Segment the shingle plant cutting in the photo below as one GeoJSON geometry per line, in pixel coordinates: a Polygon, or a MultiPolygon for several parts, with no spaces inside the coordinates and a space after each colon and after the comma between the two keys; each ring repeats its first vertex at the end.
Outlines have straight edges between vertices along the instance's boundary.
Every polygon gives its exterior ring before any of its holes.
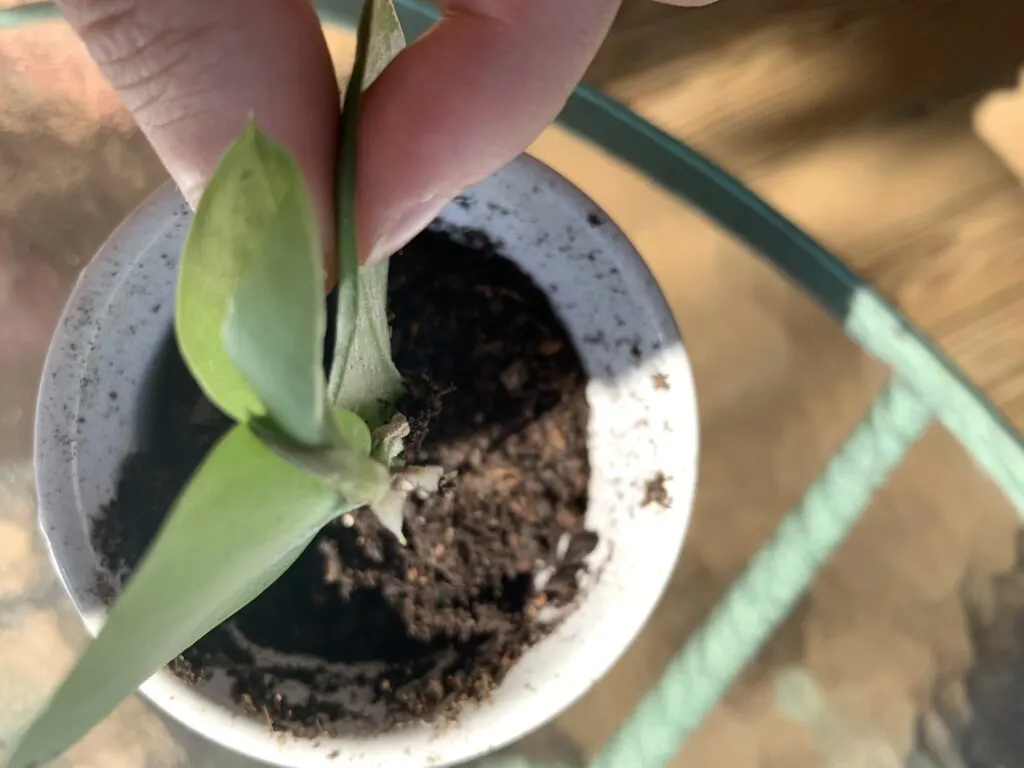
{"type": "Polygon", "coordinates": [[[593,202],[540,162],[521,156],[452,202],[428,230],[385,262],[359,265],[356,244],[356,122],[361,94],[404,47],[404,37],[391,0],[367,0],[362,8],[351,77],[343,99],[337,178],[338,281],[326,296],[323,251],[303,173],[292,154],[251,120],[226,151],[193,214],[170,185],[158,191],[118,228],[81,275],[53,338],[40,390],[35,451],[41,529],[60,577],[93,639],[52,695],[41,692],[37,716],[0,750],[8,768],[39,766],[67,752],[137,690],[169,716],[230,750],[288,768],[452,765],[492,751],[548,721],[594,684],[640,630],[669,577],[685,533],[696,468],[696,423],[691,374],[671,314],[638,253],[593,202]]]}
{"type": "Polygon", "coordinates": [[[214,446],[177,500],[160,533],[95,639],[17,746],[7,765],[28,768],[59,754],[85,734],[158,669],[255,598],[291,566],[324,524],[366,505],[403,545],[402,520],[407,494],[416,490],[437,492],[442,468],[405,466],[402,445],[411,428],[395,407],[404,385],[391,356],[386,300],[389,262],[359,268],[355,226],[355,151],[357,114],[361,93],[400,48],[401,30],[390,0],[371,0],[364,7],[351,83],[364,85],[346,89],[339,168],[339,280],[334,350],[328,380],[322,364],[327,321],[322,247],[307,186],[294,156],[251,123],[225,154],[202,197],[181,259],[175,315],[176,339],[185,362],[207,398],[236,423],[214,446]]]}

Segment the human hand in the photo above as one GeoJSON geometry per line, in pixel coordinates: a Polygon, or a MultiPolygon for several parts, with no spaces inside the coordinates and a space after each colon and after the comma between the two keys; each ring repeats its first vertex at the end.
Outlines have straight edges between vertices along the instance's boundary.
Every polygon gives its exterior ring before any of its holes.
{"type": "MultiPolygon", "coordinates": [[[[387,257],[423,229],[453,196],[497,170],[523,150],[556,117],[605,36],[622,0],[439,0],[446,16],[433,30],[406,49],[366,93],[360,118],[357,204],[360,251],[363,260],[387,257]]],[[[328,51],[312,2],[305,0],[60,0],[58,4],[127,106],[190,203],[194,205],[224,151],[253,114],[261,129],[294,151],[310,185],[326,251],[334,247],[334,172],[338,138],[339,98],[328,51]]],[[[703,6],[715,0],[660,0],[674,5],[703,6]]]]}

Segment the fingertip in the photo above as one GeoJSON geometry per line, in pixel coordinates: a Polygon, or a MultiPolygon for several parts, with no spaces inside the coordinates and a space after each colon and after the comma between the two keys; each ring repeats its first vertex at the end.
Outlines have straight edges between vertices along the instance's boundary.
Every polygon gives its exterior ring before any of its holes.
{"type": "Polygon", "coordinates": [[[431,221],[426,217],[465,188],[485,178],[522,152],[558,114],[599,47],[619,7],[619,0],[563,0],[540,3],[521,3],[516,0],[449,0],[444,19],[402,53],[369,90],[364,101],[359,130],[358,209],[360,251],[365,256],[400,246],[431,221]],[[415,227],[404,213],[427,199],[432,204],[421,207],[415,227]]]}

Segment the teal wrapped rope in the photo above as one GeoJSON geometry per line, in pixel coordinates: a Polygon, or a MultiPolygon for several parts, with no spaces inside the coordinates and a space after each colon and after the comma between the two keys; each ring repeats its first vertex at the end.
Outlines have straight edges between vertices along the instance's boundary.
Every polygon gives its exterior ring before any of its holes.
{"type": "Polygon", "coordinates": [[[61,18],[59,11],[52,2],[32,2],[0,10],[0,30],[17,28],[27,24],[57,19],[61,18]]]}
{"type": "Polygon", "coordinates": [[[698,630],[668,666],[659,682],[646,696],[597,757],[590,768],[657,767],[667,765],[689,734],[697,727],[802,596],[824,562],[839,545],[891,473],[924,432],[933,415],[917,394],[900,380],[892,381],[876,398],[870,410],[797,505],[784,520],[698,630]]]}

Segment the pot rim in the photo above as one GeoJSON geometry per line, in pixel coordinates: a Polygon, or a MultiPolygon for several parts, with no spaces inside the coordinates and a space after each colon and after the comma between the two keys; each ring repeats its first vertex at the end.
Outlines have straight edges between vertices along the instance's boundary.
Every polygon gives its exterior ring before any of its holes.
{"type": "MultiPolygon", "coordinates": [[[[36,410],[34,463],[40,508],[40,524],[50,559],[91,635],[96,636],[106,612],[91,583],[84,584],[64,567],[58,540],[61,531],[46,522],[48,510],[47,491],[54,485],[71,483],[82,515],[77,470],[68,474],[68,456],[45,442],[45,438],[64,424],[49,404],[78,381],[74,416],[80,411],[84,363],[75,370],[80,378],[68,377],[67,342],[77,336],[89,352],[97,345],[98,324],[108,311],[122,283],[147,251],[143,248],[133,257],[120,251],[119,242],[147,234],[155,240],[168,230],[167,212],[181,202],[178,191],[169,181],[149,196],[112,234],[82,272],[59,321],[47,356],[36,410]],[[80,313],[81,293],[85,285],[105,286],[106,303],[89,323],[74,324],[80,313]],[[110,265],[120,264],[120,273],[110,265]]],[[[575,210],[601,213],[604,234],[632,290],[642,296],[651,320],[666,343],[666,353],[683,376],[675,375],[672,400],[683,416],[685,442],[693,445],[686,459],[688,478],[676,490],[665,516],[678,515],[677,533],[671,557],[662,556],[656,590],[644,597],[633,596],[625,598],[639,604],[635,625],[601,655],[585,682],[574,678],[560,687],[566,688],[541,706],[522,706],[517,725],[487,743],[427,756],[433,766],[456,764],[496,750],[549,722],[584,694],[614,665],[639,634],[663,593],[684,542],[695,487],[698,434],[693,381],[679,329],[665,297],[644,260],[609,216],[572,183],[538,160],[523,154],[508,166],[548,186],[575,210]]],[[[282,766],[322,764],[323,755],[307,756],[299,762],[285,756],[276,736],[261,725],[262,738],[251,728],[247,738],[234,738],[252,722],[226,711],[210,711],[219,706],[162,668],[138,689],[152,703],[185,726],[237,752],[282,766]]],[[[364,741],[348,737],[320,740],[347,750],[388,739],[395,731],[364,741]]],[[[423,764],[423,756],[406,763],[399,754],[382,759],[396,768],[423,764]]],[[[322,765],[371,766],[377,762],[339,759],[322,765]]],[[[71,464],[75,469],[77,456],[72,447],[71,464]]],[[[550,299],[549,288],[537,281],[550,299]]]]}

